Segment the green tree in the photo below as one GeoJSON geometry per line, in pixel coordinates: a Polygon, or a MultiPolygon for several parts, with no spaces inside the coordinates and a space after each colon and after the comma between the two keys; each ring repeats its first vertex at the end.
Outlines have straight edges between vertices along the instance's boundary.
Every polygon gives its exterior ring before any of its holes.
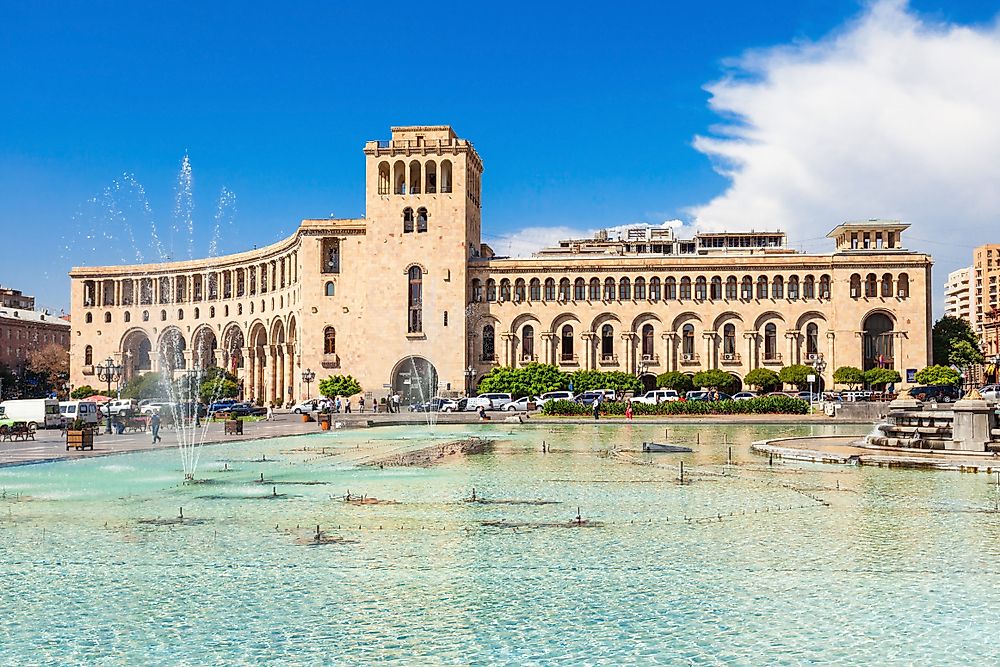
{"type": "Polygon", "coordinates": [[[168,393],[168,386],[162,375],[157,372],[151,372],[140,375],[138,375],[129,380],[122,389],[121,394],[123,398],[135,399],[139,400],[144,399],[164,398],[168,393]]]}
{"type": "Polygon", "coordinates": [[[892,369],[880,368],[872,368],[864,373],[864,382],[871,388],[875,388],[884,389],[887,384],[893,383],[893,384],[901,382],[901,376],[898,371],[892,369]]]}
{"type": "MultiPolygon", "coordinates": [[[[935,365],[946,366],[955,365],[960,366],[969,365],[960,363],[961,359],[953,356],[957,351],[958,357],[967,354],[967,348],[961,346],[956,350],[955,346],[960,341],[965,341],[975,350],[979,350],[980,346],[979,338],[973,330],[969,322],[961,318],[946,316],[935,322],[932,331],[933,357],[935,365]]],[[[980,359],[970,363],[982,363],[980,359]]]]}
{"type": "Polygon", "coordinates": [[[478,393],[490,393],[495,392],[510,393],[516,398],[527,396],[535,396],[551,391],[566,389],[570,377],[553,365],[532,362],[520,368],[498,367],[493,369],[479,381],[478,393]]]}
{"type": "Polygon", "coordinates": [[[974,365],[984,363],[985,358],[979,346],[975,345],[964,339],[960,339],[951,341],[949,352],[950,363],[962,368],[967,368],[974,365]]]}
{"type": "Polygon", "coordinates": [[[360,385],[351,375],[333,375],[319,382],[319,390],[322,395],[328,398],[333,398],[337,396],[349,397],[359,393],[363,390],[360,385]]]}
{"type": "Polygon", "coordinates": [[[657,388],[673,389],[682,395],[693,389],[693,384],[692,379],[689,375],[676,371],[668,371],[657,376],[656,381],[657,388]]]}
{"type": "Polygon", "coordinates": [[[778,373],[766,368],[756,368],[747,373],[744,382],[747,385],[755,387],[761,391],[770,391],[778,387],[781,383],[778,373]]]}
{"type": "Polygon", "coordinates": [[[226,398],[234,398],[238,396],[239,392],[238,377],[221,368],[214,367],[206,370],[199,385],[198,396],[202,403],[209,403],[226,398]]]}
{"type": "Polygon", "coordinates": [[[574,392],[604,389],[609,389],[624,393],[628,391],[637,392],[641,390],[642,386],[641,381],[634,375],[620,371],[614,371],[604,372],[596,370],[578,370],[569,375],[569,379],[572,383],[574,392]]]}
{"type": "Polygon", "coordinates": [[[69,397],[75,400],[81,400],[90,397],[99,393],[99,392],[89,385],[83,385],[72,390],[69,397]]]}
{"type": "Polygon", "coordinates": [[[955,385],[959,384],[961,380],[961,376],[959,372],[949,366],[937,365],[931,365],[920,370],[915,374],[915,379],[918,384],[925,385],[955,385]]]}
{"type": "Polygon", "coordinates": [[[720,369],[709,369],[711,370],[701,371],[695,374],[692,380],[694,386],[702,388],[714,389],[722,391],[728,391],[736,384],[737,380],[732,374],[720,369]]]}
{"type": "Polygon", "coordinates": [[[836,369],[833,375],[834,384],[839,384],[846,385],[850,387],[856,387],[862,385],[866,379],[860,368],[849,366],[843,366],[836,369]]]}
{"type": "Polygon", "coordinates": [[[808,380],[808,376],[816,373],[811,367],[799,364],[786,366],[781,368],[778,374],[779,378],[782,383],[792,385],[801,390],[807,389],[809,384],[808,380]]]}

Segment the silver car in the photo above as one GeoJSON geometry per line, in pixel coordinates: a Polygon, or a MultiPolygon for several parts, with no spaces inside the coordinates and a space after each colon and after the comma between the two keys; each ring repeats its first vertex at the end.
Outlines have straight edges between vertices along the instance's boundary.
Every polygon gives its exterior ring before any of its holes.
{"type": "Polygon", "coordinates": [[[989,400],[1000,400],[1000,385],[996,384],[992,385],[987,385],[981,388],[979,391],[983,398],[989,400]]]}

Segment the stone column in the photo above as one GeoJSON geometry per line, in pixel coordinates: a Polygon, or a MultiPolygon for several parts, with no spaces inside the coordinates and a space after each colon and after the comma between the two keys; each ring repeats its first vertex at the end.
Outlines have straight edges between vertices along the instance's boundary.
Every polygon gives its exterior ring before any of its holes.
{"type": "Polygon", "coordinates": [[[893,368],[898,371],[902,371],[903,380],[905,381],[905,359],[903,351],[903,342],[906,336],[906,332],[902,331],[897,331],[893,333],[894,338],[893,361],[893,368]]]}
{"type": "Polygon", "coordinates": [[[584,362],[584,370],[593,370],[594,368],[593,342],[595,335],[592,331],[581,332],[581,338],[583,342],[581,351],[585,357],[584,362]]]}
{"type": "Polygon", "coordinates": [[[558,365],[558,360],[556,359],[555,340],[555,333],[546,331],[541,333],[541,338],[543,342],[545,364],[546,363],[554,365],[558,365]]]}
{"type": "Polygon", "coordinates": [[[758,367],[756,355],[756,346],[758,331],[749,331],[744,332],[743,336],[747,342],[747,359],[746,366],[748,371],[758,367]]]}
{"type": "Polygon", "coordinates": [[[785,365],[792,365],[798,363],[796,352],[797,352],[797,344],[799,332],[796,330],[786,330],[785,335],[788,342],[788,356],[785,365]]]}
{"type": "Polygon", "coordinates": [[[636,371],[635,366],[634,340],[637,334],[631,331],[620,334],[623,341],[624,353],[624,371],[633,375],[636,371]]]}
{"type": "Polygon", "coordinates": [[[702,335],[705,342],[705,358],[702,364],[702,368],[706,370],[712,369],[716,367],[714,360],[715,341],[716,333],[715,331],[704,331],[702,335]]]}
{"type": "Polygon", "coordinates": [[[504,349],[503,357],[501,363],[506,366],[512,367],[516,366],[513,362],[511,342],[513,335],[508,332],[500,333],[503,341],[504,349]]]}
{"type": "Polygon", "coordinates": [[[249,400],[253,401],[256,397],[255,374],[256,349],[251,347],[242,348],[244,363],[244,367],[241,378],[243,382],[245,400],[249,400]]]}
{"type": "Polygon", "coordinates": [[[666,342],[667,349],[664,355],[664,366],[666,371],[677,371],[677,363],[675,339],[677,335],[675,331],[669,331],[661,334],[661,338],[666,342]]]}
{"type": "MultiPolygon", "coordinates": [[[[829,331],[826,333],[828,349],[826,361],[827,361],[827,367],[832,377],[832,374],[837,367],[836,365],[835,350],[835,332],[829,331]]],[[[833,386],[832,381],[829,386],[833,386]]]]}
{"type": "Polygon", "coordinates": [[[286,358],[286,381],[285,400],[296,400],[301,394],[301,374],[298,370],[300,361],[296,357],[295,344],[289,342],[286,346],[285,356],[286,358]],[[288,387],[292,387],[292,393],[290,398],[287,391],[288,387]]]}

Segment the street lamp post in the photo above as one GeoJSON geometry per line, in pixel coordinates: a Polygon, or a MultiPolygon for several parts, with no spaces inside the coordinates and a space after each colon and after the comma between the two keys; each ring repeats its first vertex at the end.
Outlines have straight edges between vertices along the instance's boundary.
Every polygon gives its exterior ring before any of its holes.
{"type": "Polygon", "coordinates": [[[301,375],[302,381],[306,384],[307,390],[307,400],[311,400],[310,384],[315,380],[316,374],[308,368],[303,371],[301,375]]]}
{"type": "MultiPolygon", "coordinates": [[[[113,358],[109,357],[103,362],[95,367],[99,381],[107,383],[107,392],[110,398],[112,383],[116,383],[120,381],[122,375],[123,369],[122,365],[114,362],[113,358]]],[[[110,406],[108,406],[107,415],[107,434],[112,434],[112,420],[110,406]]]]}
{"type": "Polygon", "coordinates": [[[464,372],[466,380],[467,394],[471,395],[475,377],[477,373],[475,369],[470,365],[464,372]]]}

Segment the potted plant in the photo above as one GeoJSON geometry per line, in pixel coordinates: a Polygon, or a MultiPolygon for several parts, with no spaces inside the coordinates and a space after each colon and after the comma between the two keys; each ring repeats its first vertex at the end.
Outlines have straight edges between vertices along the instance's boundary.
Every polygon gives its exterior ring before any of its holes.
{"type": "Polygon", "coordinates": [[[94,429],[90,428],[82,419],[76,419],[68,425],[66,432],[66,450],[73,448],[80,450],[88,449],[93,450],[94,444],[94,429]]]}
{"type": "Polygon", "coordinates": [[[319,414],[318,419],[320,429],[326,431],[330,430],[331,426],[331,415],[329,407],[325,407],[319,414]]]}

